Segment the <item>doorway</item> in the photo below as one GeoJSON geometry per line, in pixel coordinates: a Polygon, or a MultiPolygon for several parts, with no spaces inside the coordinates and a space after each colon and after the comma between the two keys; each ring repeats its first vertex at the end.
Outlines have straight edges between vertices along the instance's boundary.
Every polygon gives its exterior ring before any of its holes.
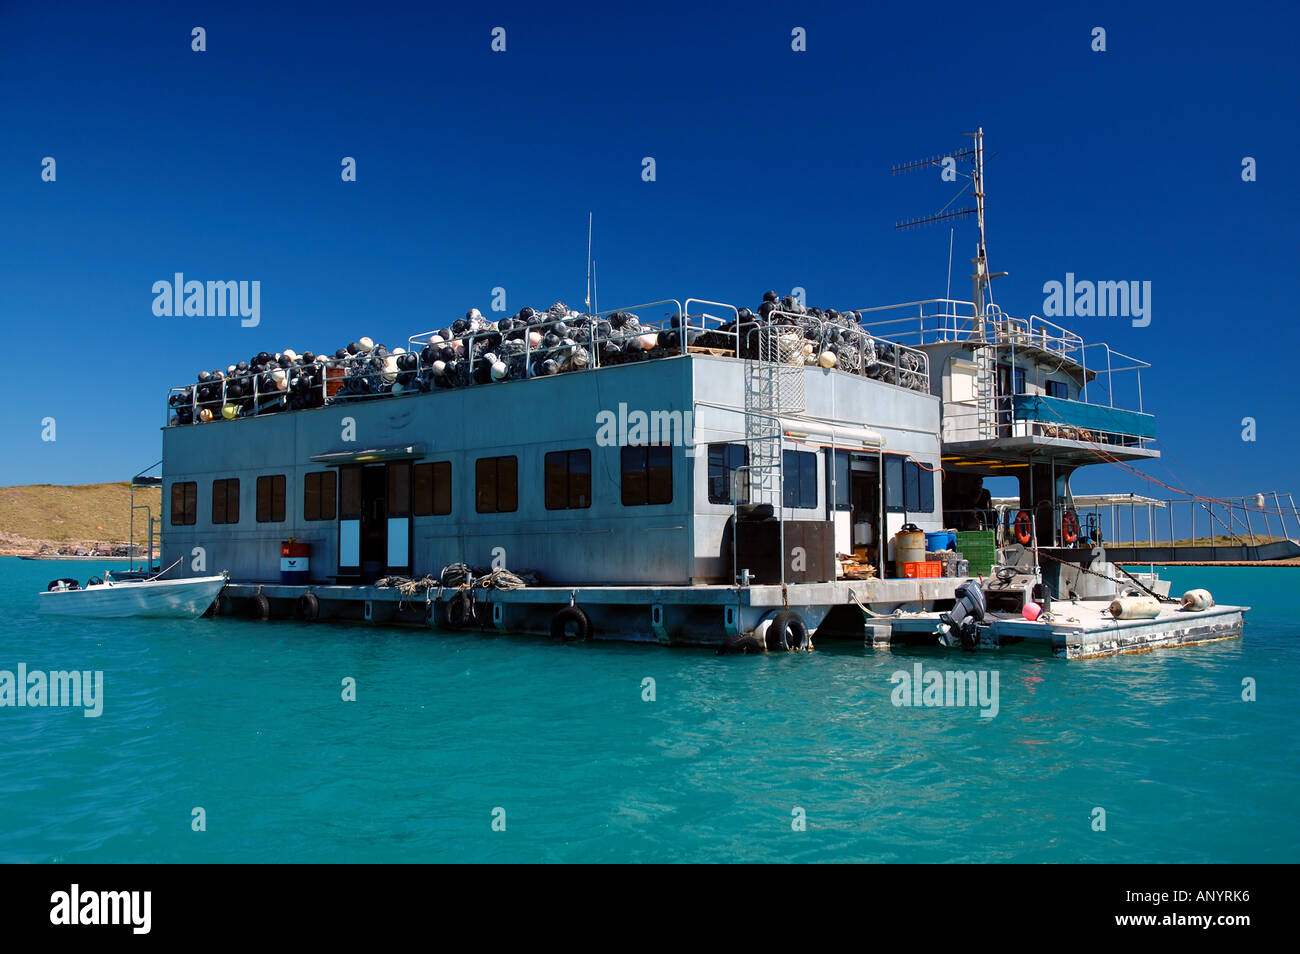
{"type": "Polygon", "coordinates": [[[851,514],[854,554],[864,556],[868,562],[875,563],[878,544],[879,495],[878,488],[878,474],[869,471],[855,470],[851,472],[851,514]]]}
{"type": "Polygon", "coordinates": [[[411,462],[397,461],[385,464],[341,466],[339,473],[339,535],[338,576],[371,583],[385,575],[410,574],[411,494],[411,462]]]}

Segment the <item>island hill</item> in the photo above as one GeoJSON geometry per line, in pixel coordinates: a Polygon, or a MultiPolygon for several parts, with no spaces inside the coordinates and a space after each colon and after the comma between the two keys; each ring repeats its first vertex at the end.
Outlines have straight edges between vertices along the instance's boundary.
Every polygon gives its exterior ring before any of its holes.
{"type": "MultiPolygon", "coordinates": [[[[129,537],[130,515],[130,485],[126,482],[64,486],[44,484],[0,487],[0,555],[28,555],[45,546],[52,549],[118,545],[125,545],[129,537]]],[[[160,515],[161,492],[157,487],[143,488],[136,487],[135,503],[149,505],[155,518],[160,515]]],[[[148,541],[144,511],[138,511],[136,518],[136,539],[142,543],[148,541]]]]}

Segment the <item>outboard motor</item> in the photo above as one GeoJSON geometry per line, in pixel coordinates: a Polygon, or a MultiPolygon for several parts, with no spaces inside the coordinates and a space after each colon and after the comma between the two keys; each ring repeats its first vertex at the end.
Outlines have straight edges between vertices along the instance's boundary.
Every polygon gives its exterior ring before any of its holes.
{"type": "Polygon", "coordinates": [[[987,611],[985,596],[978,582],[971,580],[956,588],[955,593],[956,600],[953,609],[940,615],[940,641],[946,646],[953,647],[959,643],[963,649],[974,651],[978,641],[977,624],[984,620],[987,611]]]}

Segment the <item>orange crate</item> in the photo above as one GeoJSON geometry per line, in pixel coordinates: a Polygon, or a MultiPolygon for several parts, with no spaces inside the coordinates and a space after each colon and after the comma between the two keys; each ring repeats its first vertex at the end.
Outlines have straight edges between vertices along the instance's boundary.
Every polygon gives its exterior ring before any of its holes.
{"type": "Polygon", "coordinates": [[[904,567],[904,574],[906,578],[941,578],[943,574],[943,563],[939,561],[920,561],[918,562],[905,562],[904,567]]]}

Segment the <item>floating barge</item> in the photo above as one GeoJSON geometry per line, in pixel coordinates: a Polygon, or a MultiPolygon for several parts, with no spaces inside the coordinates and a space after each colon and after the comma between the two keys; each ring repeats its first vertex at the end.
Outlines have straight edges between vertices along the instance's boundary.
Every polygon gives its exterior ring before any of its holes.
{"type": "Polygon", "coordinates": [[[1146,619],[1115,618],[1108,609],[1116,598],[1170,599],[1154,575],[1131,574],[1106,560],[1097,528],[1081,526],[1068,483],[1075,468],[1104,461],[1155,459],[1153,416],[1141,410],[1140,363],[1039,318],[1013,319],[990,302],[982,227],[971,301],[936,299],[890,306],[824,312],[769,292],[757,311],[705,299],[667,300],[586,315],[559,305],[489,321],[475,310],[445,328],[416,335],[392,351],[366,338],[328,355],[268,352],[170,391],[163,439],[162,563],[194,576],[230,571],[215,613],[719,647],[723,650],[807,649],[834,634],[876,645],[939,642],[957,626],[967,649],[1024,643],[1070,659],[1221,640],[1241,633],[1243,607],[1163,605],[1146,619]],[[1019,478],[1016,513],[998,511],[982,482],[997,475],[1019,478]],[[1115,374],[1136,372],[1138,408],[1116,407],[1115,374]]]}

